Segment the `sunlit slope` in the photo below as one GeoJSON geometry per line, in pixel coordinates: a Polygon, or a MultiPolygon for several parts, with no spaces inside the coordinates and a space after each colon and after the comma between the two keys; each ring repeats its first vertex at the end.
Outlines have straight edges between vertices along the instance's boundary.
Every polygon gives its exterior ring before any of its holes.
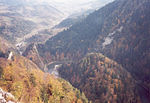
{"type": "Polygon", "coordinates": [[[44,73],[33,63],[29,60],[23,57],[17,56],[15,56],[13,61],[10,61],[4,58],[0,58],[0,88],[2,88],[4,90],[13,94],[17,100],[23,103],[67,103],[75,103],[73,102],[82,103],[87,103],[87,100],[83,92],[82,94],[76,89],[72,87],[69,83],[64,80],[57,78],[54,77],[54,76],[44,73]]]}

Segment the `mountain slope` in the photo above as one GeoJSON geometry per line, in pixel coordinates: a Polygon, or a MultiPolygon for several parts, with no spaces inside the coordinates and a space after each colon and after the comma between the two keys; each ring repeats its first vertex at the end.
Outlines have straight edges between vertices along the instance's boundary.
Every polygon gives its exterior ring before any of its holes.
{"type": "Polygon", "coordinates": [[[10,50],[12,50],[16,51],[15,45],[14,47],[10,42],[9,42],[0,36],[0,51],[5,53],[10,50]]]}
{"type": "Polygon", "coordinates": [[[78,90],[74,88],[67,82],[66,81],[59,78],[56,78],[50,74],[44,73],[33,63],[29,60],[23,57],[21,57],[17,55],[15,55],[13,60],[12,61],[5,59],[7,58],[1,58],[0,56],[0,88],[1,88],[6,91],[9,92],[14,95],[17,101],[24,103],[61,103],[71,103],[75,102],[80,103],[87,103],[88,101],[84,95],[84,93],[81,94],[78,90]]]}
{"type": "Polygon", "coordinates": [[[106,57],[101,54],[97,53],[90,53],[81,60],[80,61],[69,64],[63,65],[59,70],[61,76],[67,80],[74,86],[80,89],[85,93],[87,97],[95,103],[141,103],[138,92],[136,88],[135,82],[131,75],[120,65],[106,57]]]}
{"type": "Polygon", "coordinates": [[[16,103],[16,101],[13,95],[9,93],[4,91],[0,88],[0,102],[3,103],[16,103]]]}
{"type": "MultiPolygon", "coordinates": [[[[0,21],[1,19],[0,26],[0,36],[15,45],[20,52],[24,51],[24,50],[30,43],[37,42],[45,42],[48,38],[52,36],[52,30],[51,32],[52,27],[59,23],[61,21],[67,16],[63,14],[63,13],[56,8],[50,5],[51,4],[42,3],[36,4],[32,3],[22,0],[15,0],[7,1],[3,0],[5,1],[0,1],[0,21]]],[[[55,31],[54,29],[53,33],[55,31]]]]}
{"type": "Polygon", "coordinates": [[[142,85],[145,89],[148,97],[150,96],[149,92],[150,84],[150,67],[149,63],[150,59],[150,41],[149,43],[150,37],[150,21],[149,23],[150,15],[150,10],[149,12],[150,4],[150,0],[132,0],[134,1],[128,0],[118,0],[98,10],[90,15],[85,19],[81,22],[74,25],[70,28],[60,33],[56,36],[48,40],[45,45],[39,45],[39,49],[41,57],[45,58],[46,57],[50,59],[44,59],[47,63],[51,60],[58,60],[62,59],[60,55],[64,55],[64,58],[70,59],[77,60],[83,57],[89,52],[101,52],[106,56],[116,61],[129,71],[134,78],[138,80],[138,84],[142,85]]]}
{"type": "Polygon", "coordinates": [[[42,60],[40,55],[39,54],[38,50],[37,49],[37,45],[33,43],[34,44],[31,44],[27,47],[25,51],[22,55],[25,56],[34,62],[41,70],[46,71],[46,68],[44,63],[43,60],[42,60]]]}

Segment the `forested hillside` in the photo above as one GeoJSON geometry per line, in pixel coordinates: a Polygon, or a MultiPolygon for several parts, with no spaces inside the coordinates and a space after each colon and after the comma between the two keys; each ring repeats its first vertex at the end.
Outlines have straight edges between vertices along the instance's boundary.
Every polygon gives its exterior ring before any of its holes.
{"type": "Polygon", "coordinates": [[[138,80],[138,84],[142,85],[145,89],[146,93],[149,99],[150,93],[149,95],[150,81],[150,67],[149,63],[150,59],[150,41],[149,43],[150,37],[150,20],[149,22],[150,16],[150,0],[117,0],[111,3],[89,15],[86,19],[74,25],[67,30],[60,33],[56,36],[48,40],[45,45],[39,45],[38,50],[45,63],[55,60],[54,61],[66,59],[73,60],[78,60],[85,56],[89,52],[99,52],[121,64],[126,70],[130,72],[134,79],[138,80]]]}
{"type": "MultiPolygon", "coordinates": [[[[64,79],[54,77],[54,76],[47,73],[42,72],[36,65],[29,60],[23,57],[16,55],[13,58],[13,60],[8,60],[5,58],[0,57],[0,88],[12,94],[13,94],[16,99],[12,101],[17,101],[23,103],[75,103],[88,103],[88,101],[85,96],[84,93],[82,93],[78,90],[70,85],[67,81],[63,80],[64,79]]],[[[7,100],[9,100],[8,97],[7,100]]]]}
{"type": "Polygon", "coordinates": [[[138,91],[137,90],[135,81],[129,73],[120,65],[101,54],[97,53],[90,53],[78,62],[70,63],[62,66],[59,70],[61,76],[67,80],[76,87],[81,89],[89,99],[93,101],[95,103],[141,103],[141,102],[138,91]]]}

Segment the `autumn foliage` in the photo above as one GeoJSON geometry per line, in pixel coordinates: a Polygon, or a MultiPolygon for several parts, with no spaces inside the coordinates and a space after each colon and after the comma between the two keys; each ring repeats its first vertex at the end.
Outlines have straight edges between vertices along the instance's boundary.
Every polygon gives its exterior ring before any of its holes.
{"type": "Polygon", "coordinates": [[[82,90],[89,99],[90,100],[91,100],[95,103],[140,103],[140,99],[136,88],[134,79],[132,77],[123,67],[112,60],[106,57],[99,53],[91,53],[78,62],[72,63],[69,66],[68,64],[64,65],[60,68],[60,72],[61,76],[70,81],[72,85],[82,90]]]}
{"type": "Polygon", "coordinates": [[[62,79],[58,78],[55,77],[49,74],[47,74],[43,72],[33,63],[29,60],[23,57],[18,56],[14,56],[14,61],[9,61],[4,58],[0,58],[0,88],[1,88],[6,91],[12,93],[15,97],[17,101],[24,103],[88,103],[88,101],[85,96],[84,93],[80,93],[80,91],[71,86],[69,83],[62,79]]]}

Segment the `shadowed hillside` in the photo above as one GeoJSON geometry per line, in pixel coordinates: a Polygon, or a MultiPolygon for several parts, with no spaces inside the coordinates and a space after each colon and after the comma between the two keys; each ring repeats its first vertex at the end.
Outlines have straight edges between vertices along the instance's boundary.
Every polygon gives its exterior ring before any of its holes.
{"type": "Polygon", "coordinates": [[[63,78],[67,80],[74,86],[80,89],[85,93],[87,97],[95,103],[141,103],[140,98],[138,92],[136,88],[135,81],[129,73],[120,65],[106,57],[101,54],[97,53],[91,53],[78,62],[76,62],[64,65],[59,69],[60,74],[63,78]]]}

